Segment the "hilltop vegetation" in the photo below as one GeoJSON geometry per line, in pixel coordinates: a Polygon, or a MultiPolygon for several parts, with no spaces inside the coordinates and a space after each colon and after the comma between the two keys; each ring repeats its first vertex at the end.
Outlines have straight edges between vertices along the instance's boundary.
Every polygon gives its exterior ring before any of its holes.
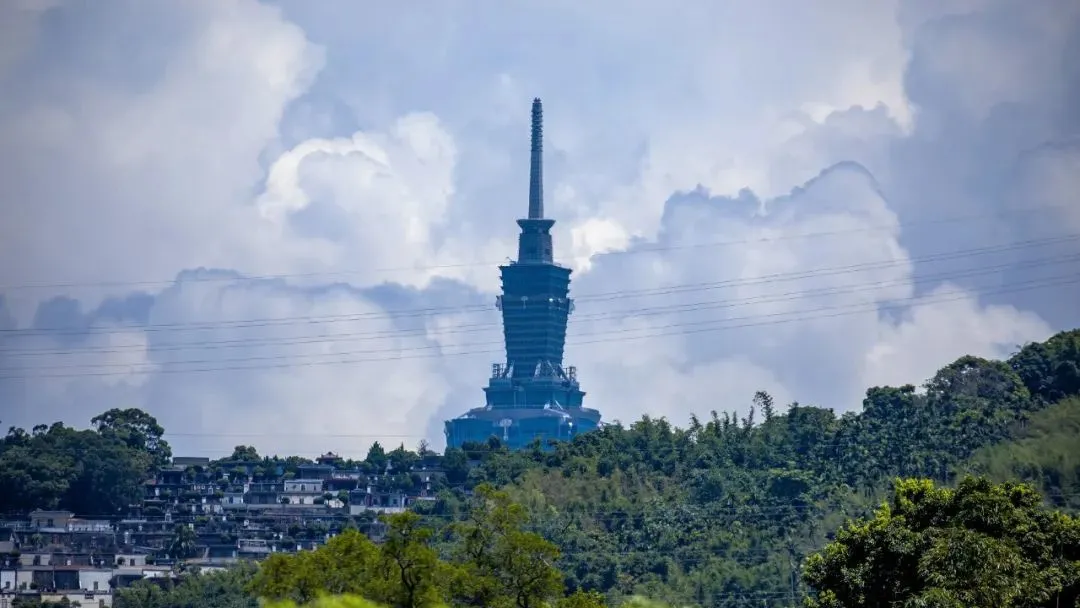
{"type": "Polygon", "coordinates": [[[141,499],[144,481],[170,460],[170,447],[162,438],[164,430],[153,417],[138,409],[112,409],[92,419],[93,430],[76,430],[60,423],[34,426],[29,433],[13,426],[0,442],[0,513],[24,513],[36,508],[47,509],[63,508],[78,513],[102,517],[123,515],[129,505],[141,499]]]}
{"type": "MultiPolygon", "coordinates": [[[[966,477],[955,490],[937,487],[928,480],[898,480],[890,500],[869,518],[848,523],[839,530],[835,540],[805,561],[803,576],[813,590],[804,598],[729,593],[701,603],[712,606],[794,606],[801,602],[809,608],[870,608],[883,605],[930,606],[957,608],[1044,608],[1080,605],[1080,520],[1043,506],[1041,496],[1029,486],[966,477]]],[[[445,527],[441,544],[414,512],[388,516],[389,533],[380,545],[351,528],[318,549],[292,555],[274,554],[255,571],[249,568],[189,578],[165,593],[148,581],[118,592],[117,608],[176,608],[205,604],[238,608],[255,608],[255,597],[278,608],[336,606],[422,608],[442,606],[482,606],[486,608],[601,608],[611,601],[595,591],[567,591],[564,574],[555,566],[561,551],[552,543],[525,529],[529,521],[525,509],[486,484],[478,487],[465,520],[445,527]]],[[[622,606],[656,606],[631,596],[622,606]]]]}
{"type": "Polygon", "coordinates": [[[1018,431],[1015,439],[994,444],[980,449],[961,468],[965,473],[984,476],[996,480],[1021,480],[1037,487],[1051,505],[1073,511],[1080,509],[1080,398],[1071,397],[1032,415],[1018,431]]]}
{"type": "MultiPolygon", "coordinates": [[[[423,542],[441,562],[467,569],[469,562],[458,553],[464,538],[454,523],[468,520],[478,508],[469,492],[486,484],[506,492],[505,498],[522,509],[521,531],[553,544],[560,589],[545,598],[583,602],[592,591],[615,603],[637,596],[661,599],[674,605],[791,606],[830,580],[825,574],[802,576],[804,566],[846,523],[868,515],[891,495],[894,515],[915,495],[947,500],[924,486],[894,485],[896,477],[930,480],[940,487],[955,487],[967,472],[1002,481],[1018,479],[1032,482],[1054,506],[1068,511],[1077,505],[1077,444],[1080,432],[1080,331],[1070,331],[1026,347],[1005,362],[965,356],[942,369],[922,386],[869,388],[861,412],[838,416],[831,410],[794,403],[781,406],[763,391],[754,396],[752,409],[742,418],[718,410],[679,429],[666,420],[645,418],[627,426],[614,425],[549,448],[508,452],[495,440],[438,455],[400,450],[373,453],[364,464],[373,469],[392,455],[400,462],[424,460],[447,470],[449,484],[434,501],[416,509],[415,529],[430,531],[423,542]]],[[[127,481],[158,463],[164,443],[142,441],[154,433],[75,431],[58,425],[28,433],[12,431],[0,446],[0,509],[23,509],[40,504],[84,511],[73,488],[93,481],[84,469],[69,466],[78,433],[96,433],[117,458],[131,458],[116,477],[127,481]],[[68,484],[48,484],[40,466],[60,467],[68,484]],[[20,491],[22,480],[30,480],[32,493],[20,491]]],[[[921,579],[926,595],[908,595],[925,605],[980,605],[983,596],[921,579]]],[[[334,590],[405,606],[385,578],[334,590]]],[[[921,563],[933,556],[938,526],[909,530],[926,545],[905,558],[921,563]]],[[[1043,605],[1034,595],[1026,599],[991,593],[1000,606],[1043,605]]],[[[1067,584],[1072,573],[1062,565],[1058,579],[1042,581],[1043,590],[1067,584]]],[[[1032,563],[1042,572],[1048,564],[1025,554],[1016,558],[1018,573],[1032,563]]],[[[456,605],[483,605],[444,590],[439,597],[456,605]]],[[[267,595],[304,603],[315,596],[274,592],[267,595]]],[[[979,485],[973,492],[990,500],[998,490],[979,485]]],[[[162,596],[153,608],[188,605],[162,596]]],[[[1025,517],[1041,518],[1025,494],[1025,517]]],[[[368,549],[357,549],[356,559],[376,559],[368,549]]],[[[322,583],[297,583],[294,589],[319,588],[322,583]]],[[[841,543],[866,537],[852,532],[841,543]]],[[[833,559],[837,572],[849,566],[833,559]]],[[[1006,550],[991,543],[986,550],[1006,550]]]]}

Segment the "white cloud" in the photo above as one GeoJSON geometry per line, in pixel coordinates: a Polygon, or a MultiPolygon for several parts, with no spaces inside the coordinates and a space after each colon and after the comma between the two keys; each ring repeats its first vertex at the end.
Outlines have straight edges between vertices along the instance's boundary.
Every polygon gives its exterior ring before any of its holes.
{"type": "Polygon", "coordinates": [[[883,325],[875,344],[865,353],[866,364],[860,382],[864,386],[918,384],[932,376],[942,365],[937,357],[928,357],[926,353],[942,353],[955,354],[957,344],[963,345],[966,354],[987,358],[1006,358],[1029,341],[1046,339],[1053,331],[1038,315],[1002,306],[981,307],[974,296],[957,297],[958,287],[945,283],[920,300],[935,303],[931,305],[917,305],[901,323],[883,325]]]}
{"type": "Polygon", "coordinates": [[[920,260],[928,254],[1061,233],[1071,214],[1034,227],[1008,219],[939,227],[911,227],[923,220],[1061,200],[1076,189],[1071,156],[1048,143],[1076,138],[1074,65],[1066,60],[1076,17],[1063,1],[1017,16],[1005,1],[833,0],[824,6],[791,0],[687,3],[679,12],[662,3],[556,2],[410,8],[402,3],[208,1],[155,6],[115,1],[26,13],[33,37],[0,41],[0,85],[19,94],[0,102],[0,260],[0,284],[130,281],[167,278],[187,268],[218,267],[256,274],[304,274],[285,283],[182,277],[175,286],[144,285],[153,295],[116,302],[131,286],[5,291],[5,306],[25,326],[40,300],[65,292],[81,300],[85,314],[54,312],[43,325],[74,317],[96,324],[214,323],[212,330],[185,329],[173,337],[205,342],[188,350],[160,349],[165,332],[132,330],[58,342],[38,366],[95,365],[117,373],[28,383],[0,380],[19,425],[50,416],[77,423],[120,403],[147,407],[176,431],[209,436],[177,436],[179,447],[197,450],[254,442],[262,449],[355,451],[327,435],[438,434],[430,420],[478,405],[491,354],[500,334],[490,307],[390,319],[388,311],[489,303],[498,285],[496,263],[515,253],[515,219],[525,211],[528,104],[534,94],[545,98],[548,211],[556,220],[557,257],[573,263],[578,304],[567,361],[578,364],[589,404],[626,421],[648,412],[683,424],[689,412],[743,408],[757,388],[776,396],[851,410],[868,382],[916,382],[960,353],[995,354],[1077,319],[1068,309],[1018,295],[988,302],[978,291],[1011,280],[1007,273],[949,281],[961,300],[936,302],[943,267],[920,260]],[[303,325],[238,328],[222,322],[280,316],[354,315],[327,325],[354,336],[318,338],[326,328],[303,325]],[[374,349],[389,361],[273,368],[269,363],[371,357],[344,353],[374,349]],[[204,373],[173,373],[181,359],[261,368],[204,373]],[[668,293],[589,300],[587,294],[664,289],[668,293]],[[873,269],[829,274],[820,269],[884,261],[873,269]],[[838,308],[845,314],[787,323],[780,320],[838,308]],[[756,277],[808,272],[804,279],[755,281],[756,277]],[[919,304],[904,314],[887,308],[896,300],[919,304]],[[108,354],[111,339],[132,346],[108,354]],[[697,291],[679,286],[730,283],[697,291]]]}
{"type": "Polygon", "coordinates": [[[269,168],[265,192],[255,201],[262,220],[275,230],[274,239],[291,249],[281,259],[295,266],[306,265],[313,269],[357,267],[357,260],[364,260],[364,273],[349,276],[348,280],[367,285],[391,278],[401,283],[422,286],[436,271],[423,269],[438,257],[438,248],[432,244],[432,227],[442,225],[453,191],[454,143],[432,114],[408,115],[397,121],[388,134],[354,133],[351,138],[306,140],[278,157],[269,168]],[[378,269],[396,268],[392,276],[378,269]]]}
{"type": "Polygon", "coordinates": [[[437,319],[412,317],[397,322],[362,292],[343,286],[317,289],[290,287],[277,281],[246,281],[224,273],[193,273],[181,276],[173,286],[156,296],[141,332],[130,323],[93,323],[88,339],[73,340],[53,331],[7,340],[8,365],[22,366],[28,409],[23,415],[54,416],[84,424],[106,404],[145,407],[159,418],[180,446],[189,452],[216,454],[239,444],[254,444],[262,449],[310,454],[329,449],[345,454],[363,454],[370,442],[415,444],[423,426],[454,387],[449,360],[434,356],[445,350],[427,336],[426,325],[436,329],[437,319]]]}
{"type": "MultiPolygon", "coordinates": [[[[0,270],[1,283],[137,281],[167,277],[181,268],[203,265],[240,266],[255,270],[275,262],[272,246],[252,251],[252,241],[258,242],[258,231],[251,230],[250,189],[262,173],[258,155],[275,140],[284,108],[307,88],[321,61],[321,52],[307,41],[299,27],[281,20],[278,11],[252,1],[192,3],[187,9],[163,6],[157,11],[136,11],[147,27],[161,28],[174,19],[180,42],[146,82],[129,82],[113,74],[135,69],[139,49],[126,49],[130,56],[99,65],[100,73],[67,73],[67,65],[48,63],[40,76],[24,85],[28,99],[0,113],[0,193],[6,221],[0,224],[0,259],[32,261],[25,264],[5,264],[0,270]]],[[[92,56],[111,41],[93,20],[72,24],[85,32],[87,48],[79,49],[92,56]]],[[[118,5],[104,3],[106,13],[118,5]]]]}
{"type": "Polygon", "coordinates": [[[659,241],[638,253],[601,257],[577,283],[577,293],[628,290],[617,302],[581,300],[571,334],[570,356],[583,363],[580,375],[592,401],[610,415],[629,421],[643,414],[667,415],[676,422],[685,421],[688,409],[743,410],[756,389],[845,411],[856,407],[869,379],[882,378],[891,363],[898,367],[888,378],[918,383],[946,361],[963,353],[1002,354],[1001,347],[1047,337],[1051,329],[1036,316],[1001,306],[984,311],[962,289],[916,298],[912,260],[899,242],[901,228],[873,179],[857,165],[837,165],[787,197],[766,202],[767,215],[758,214],[758,201],[710,197],[700,191],[669,201],[659,241]],[[897,304],[915,304],[909,316],[887,315],[897,304]],[[691,247],[685,245],[726,242],[731,246],[691,247]],[[958,297],[968,300],[962,307],[950,300],[958,297]]]}

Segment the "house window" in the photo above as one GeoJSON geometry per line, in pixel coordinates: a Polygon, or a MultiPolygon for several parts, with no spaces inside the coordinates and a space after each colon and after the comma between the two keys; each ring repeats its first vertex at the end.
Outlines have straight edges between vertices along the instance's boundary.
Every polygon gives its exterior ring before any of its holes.
{"type": "Polygon", "coordinates": [[[135,566],[135,560],[134,558],[130,558],[129,561],[129,566],[135,566]]]}
{"type": "Polygon", "coordinates": [[[93,589],[94,591],[98,591],[99,589],[99,581],[94,581],[93,584],[93,589]]]}

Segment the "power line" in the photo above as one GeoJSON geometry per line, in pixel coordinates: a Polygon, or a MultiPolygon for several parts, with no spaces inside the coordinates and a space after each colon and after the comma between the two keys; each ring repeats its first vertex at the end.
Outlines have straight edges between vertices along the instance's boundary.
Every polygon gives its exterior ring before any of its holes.
{"type": "MultiPolygon", "coordinates": [[[[810,313],[825,311],[855,309],[831,314],[790,318],[717,327],[700,327],[710,324],[778,317],[799,313],[798,311],[753,315],[688,323],[677,323],[661,326],[607,330],[584,335],[607,335],[637,331],[691,327],[696,329],[674,332],[663,332],[612,339],[603,339],[575,342],[572,346],[577,346],[711,332],[802,321],[809,321],[886,310],[898,310],[966,299],[972,295],[966,291],[953,291],[956,297],[896,300],[889,304],[865,303],[819,308],[801,312],[810,313]]],[[[302,360],[290,363],[250,366],[231,366],[185,369],[167,368],[153,369],[159,365],[151,362],[146,369],[137,369],[131,364],[95,364],[96,367],[123,368],[127,371],[60,374],[35,374],[31,376],[0,375],[0,379],[59,378],[126,375],[141,373],[166,374],[253,370],[395,361],[402,360],[500,353],[501,349],[495,350],[484,350],[440,353],[410,356],[405,355],[323,361],[302,360]]],[[[1080,282],[1080,275],[1070,274],[1046,279],[1022,282],[1007,288],[983,291],[982,295],[1011,293],[1080,282]]],[[[390,355],[404,351],[429,350],[440,345],[332,353],[335,357],[347,354],[379,354],[390,355]]],[[[290,356],[241,357],[228,361],[279,360],[290,356]]],[[[176,364],[222,363],[222,360],[206,359],[171,363],[176,364]]],[[[502,345],[493,342],[462,345],[457,346],[502,345]]],[[[69,366],[76,368],[92,366],[69,366]]]]}
{"type": "MultiPolygon", "coordinates": [[[[778,282],[849,274],[861,271],[874,270],[998,253],[1041,246],[1075,242],[1080,240],[1080,234],[1073,233],[1064,235],[940,253],[914,258],[884,260],[815,269],[697,283],[679,284],[656,288],[597,292],[574,297],[577,303],[597,301],[622,301],[628,298],[669,295],[728,287],[768,284],[778,282]]],[[[419,317],[448,313],[491,312],[490,304],[430,307],[378,311],[337,315],[314,316],[310,315],[200,322],[180,322],[149,324],[132,323],[79,328],[57,327],[0,329],[0,336],[19,337],[42,334],[57,335],[77,335],[121,332],[129,328],[147,332],[174,331],[178,330],[193,331],[202,329],[263,327],[283,325],[329,323],[375,319],[419,317]]]]}
{"type": "MultiPolygon", "coordinates": [[[[890,231],[905,227],[968,222],[1014,216],[1036,214],[1048,211],[1068,208],[1063,205],[1042,205],[1024,209],[1011,209],[992,212],[906,222],[901,222],[849,229],[737,240],[722,241],[682,245],[645,247],[630,250],[605,252],[597,255],[618,256],[687,249],[729,246],[854,234],[867,232],[890,231]]],[[[377,272],[410,272],[458,268],[485,267],[505,263],[505,260],[422,266],[409,266],[346,271],[334,271],[218,277],[201,276],[185,278],[185,282],[217,282],[262,281],[355,275],[377,272]]],[[[167,285],[175,283],[177,279],[159,280],[33,283],[0,285],[0,291],[39,289],[54,289],[84,287],[129,287],[167,285]]]]}
{"type": "MultiPolygon", "coordinates": [[[[15,350],[0,348],[0,353],[15,357],[52,356],[95,354],[119,354],[135,350],[141,353],[192,350],[212,350],[234,348],[287,346],[336,342],[359,342],[416,337],[431,339],[448,335],[480,333],[501,329],[501,323],[495,322],[460,324],[447,328],[431,328],[425,327],[359,332],[330,333],[282,337],[238,338],[219,340],[200,340],[158,344],[151,343],[111,344],[106,347],[91,347],[76,349],[60,349],[52,348],[15,350]]],[[[616,310],[575,316],[575,326],[580,327],[581,322],[695,312],[742,306],[782,302],[808,298],[850,294],[896,286],[911,286],[938,281],[972,277],[1028,267],[1043,267],[1080,260],[1080,253],[993,266],[981,267],[957,273],[940,273],[896,280],[844,285],[739,298],[616,310]]],[[[547,332],[546,323],[530,322],[522,327],[521,335],[547,332]]]]}

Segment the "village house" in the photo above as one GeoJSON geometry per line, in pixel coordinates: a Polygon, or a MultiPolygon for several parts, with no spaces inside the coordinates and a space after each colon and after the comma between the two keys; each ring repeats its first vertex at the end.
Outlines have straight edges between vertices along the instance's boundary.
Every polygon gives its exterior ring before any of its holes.
{"type": "Polygon", "coordinates": [[[280,501],[282,504],[293,505],[316,505],[316,499],[321,498],[324,492],[322,479],[302,478],[284,481],[284,486],[280,501]]]}

